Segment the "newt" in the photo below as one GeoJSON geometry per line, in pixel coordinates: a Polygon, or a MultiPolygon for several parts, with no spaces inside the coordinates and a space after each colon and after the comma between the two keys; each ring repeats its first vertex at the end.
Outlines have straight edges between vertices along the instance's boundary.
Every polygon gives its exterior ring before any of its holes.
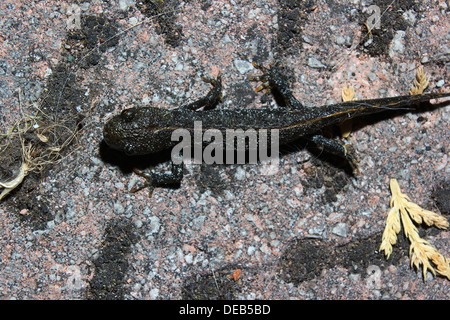
{"type": "MultiPolygon", "coordinates": [[[[193,133],[195,121],[202,121],[202,130],[217,129],[223,132],[228,129],[265,129],[269,130],[277,129],[279,133],[279,145],[285,145],[301,137],[306,139],[321,147],[327,152],[341,156],[354,164],[356,159],[349,153],[344,145],[321,135],[321,130],[325,127],[341,123],[347,119],[365,116],[389,110],[401,110],[414,108],[420,103],[439,98],[450,96],[450,93],[434,93],[381,98],[345,102],[311,108],[304,107],[301,102],[295,98],[290,89],[287,81],[279,71],[277,67],[265,68],[254,63],[255,67],[264,73],[259,76],[249,77],[250,81],[261,82],[255,90],[259,91],[265,89],[270,90],[276,99],[279,108],[246,108],[233,110],[216,108],[221,99],[222,81],[220,73],[216,79],[201,78],[212,85],[212,89],[202,98],[196,101],[172,110],[167,110],[155,107],[134,107],[124,110],[119,114],[112,117],[104,126],[103,135],[104,140],[109,147],[124,152],[128,155],[141,155],[157,153],[174,147],[178,142],[171,139],[172,133],[177,129],[186,129],[193,133]]],[[[182,165],[172,165],[172,171],[163,173],[159,172],[146,173],[135,170],[137,174],[144,176],[147,180],[143,185],[131,191],[136,191],[143,188],[179,184],[183,176],[183,170],[182,165]]]]}

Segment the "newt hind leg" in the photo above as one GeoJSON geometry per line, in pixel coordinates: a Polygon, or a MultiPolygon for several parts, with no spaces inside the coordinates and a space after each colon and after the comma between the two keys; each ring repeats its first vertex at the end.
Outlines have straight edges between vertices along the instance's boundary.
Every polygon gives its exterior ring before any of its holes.
{"type": "Polygon", "coordinates": [[[348,146],[331,139],[329,139],[321,135],[314,135],[312,136],[306,137],[309,141],[313,142],[316,146],[320,148],[326,152],[340,157],[345,159],[349,162],[351,166],[356,172],[358,174],[360,173],[357,164],[357,159],[348,151],[348,146]]]}
{"type": "Polygon", "coordinates": [[[306,111],[306,109],[294,96],[289,88],[289,85],[287,81],[281,74],[275,65],[269,68],[259,65],[253,61],[253,66],[263,72],[263,74],[259,76],[250,76],[247,78],[251,81],[259,82],[263,82],[254,89],[258,92],[264,90],[270,90],[274,97],[280,107],[284,107],[290,109],[290,110],[299,112],[306,111]]]}

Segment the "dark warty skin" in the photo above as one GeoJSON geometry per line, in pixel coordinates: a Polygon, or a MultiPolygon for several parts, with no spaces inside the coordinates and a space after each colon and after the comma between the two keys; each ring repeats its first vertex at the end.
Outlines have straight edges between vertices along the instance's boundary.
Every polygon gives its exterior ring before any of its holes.
{"type": "MultiPolygon", "coordinates": [[[[348,119],[378,113],[389,110],[399,110],[407,108],[415,108],[420,102],[427,102],[432,99],[450,96],[450,93],[434,93],[393,97],[346,102],[307,109],[292,95],[287,82],[276,67],[269,69],[253,64],[264,73],[260,76],[248,78],[252,81],[259,81],[263,82],[256,90],[269,89],[277,98],[279,108],[238,109],[230,110],[215,108],[221,99],[222,83],[220,73],[216,79],[202,79],[214,85],[206,96],[196,101],[173,110],[166,110],[154,107],[136,107],[124,110],[120,114],[113,117],[105,124],[103,132],[104,140],[109,147],[124,152],[129,155],[140,155],[156,153],[173,147],[179,142],[171,140],[172,132],[177,129],[186,129],[193,133],[195,121],[201,121],[203,131],[210,129],[219,129],[225,137],[225,129],[259,130],[264,129],[277,129],[279,133],[279,145],[287,144],[301,137],[305,138],[322,148],[327,152],[346,158],[351,164],[355,162],[354,158],[341,143],[326,138],[319,133],[325,127],[343,122],[348,119]]],[[[155,172],[148,174],[137,172],[147,178],[147,182],[139,188],[161,186],[181,183],[183,174],[182,165],[172,165],[172,172],[166,173],[155,172]]]]}

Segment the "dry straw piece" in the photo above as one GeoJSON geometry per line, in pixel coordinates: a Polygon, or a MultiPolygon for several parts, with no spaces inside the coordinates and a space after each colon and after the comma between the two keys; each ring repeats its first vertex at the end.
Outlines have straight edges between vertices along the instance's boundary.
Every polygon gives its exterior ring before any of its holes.
{"type": "MultiPolygon", "coordinates": [[[[72,128],[65,125],[65,121],[70,120],[70,117],[55,122],[38,107],[40,106],[34,106],[36,109],[36,114],[32,115],[23,112],[19,103],[22,117],[10,128],[3,134],[0,133],[0,156],[5,152],[6,148],[12,144],[13,138],[18,138],[20,142],[20,147],[22,150],[22,161],[17,174],[11,181],[0,181],[0,188],[4,188],[0,194],[0,201],[21,184],[28,174],[32,172],[38,172],[43,171],[45,167],[58,163],[73,151],[63,157],[62,151],[77,140],[79,131],[78,127],[72,128]],[[26,135],[31,136],[35,136],[39,139],[25,139],[26,135]],[[51,143],[47,137],[53,135],[56,137],[51,143]],[[54,134],[58,130],[58,135],[54,134]]],[[[91,105],[91,111],[94,106],[96,100],[94,99],[91,105]]]]}
{"type": "MultiPolygon", "coordinates": [[[[355,92],[354,88],[350,86],[341,89],[341,97],[343,102],[353,101],[354,100],[355,92]]],[[[352,130],[352,121],[353,120],[349,119],[340,124],[341,134],[342,138],[348,138],[352,130]]]]}
{"type": "Polygon", "coordinates": [[[424,278],[426,281],[426,273],[428,269],[435,275],[436,271],[441,275],[447,277],[450,281],[450,265],[448,259],[440,254],[430,243],[419,236],[418,230],[413,221],[418,224],[424,223],[428,226],[434,226],[441,229],[447,229],[450,223],[443,217],[431,211],[423,209],[415,203],[411,202],[409,197],[401,192],[396,179],[391,179],[390,186],[392,196],[390,202],[391,209],[388,214],[385,229],[383,233],[380,251],[384,251],[387,258],[387,260],[392,252],[392,246],[396,243],[397,237],[402,225],[406,236],[411,243],[409,252],[411,260],[411,265],[418,269],[422,264],[424,278]],[[432,267],[431,263],[436,266],[436,270],[432,267]]]}
{"type": "Polygon", "coordinates": [[[346,102],[354,100],[355,92],[354,88],[350,86],[342,88],[341,92],[341,96],[343,101],[346,102]]]}
{"type": "Polygon", "coordinates": [[[424,72],[423,68],[422,66],[417,69],[416,73],[416,77],[414,80],[414,86],[411,88],[410,93],[412,95],[418,94],[422,94],[423,92],[427,87],[429,83],[429,81],[428,74],[424,72]]]}

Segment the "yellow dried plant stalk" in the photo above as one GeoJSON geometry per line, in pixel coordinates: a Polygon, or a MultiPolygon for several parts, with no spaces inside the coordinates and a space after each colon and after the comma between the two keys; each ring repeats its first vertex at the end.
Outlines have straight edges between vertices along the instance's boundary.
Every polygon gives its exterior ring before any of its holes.
{"type": "Polygon", "coordinates": [[[424,90],[425,90],[429,83],[429,79],[428,74],[424,72],[423,68],[422,66],[417,69],[416,73],[416,77],[414,80],[414,85],[415,86],[411,87],[410,94],[413,95],[418,94],[422,94],[424,90]]]}
{"type": "Polygon", "coordinates": [[[423,209],[415,203],[411,202],[409,197],[401,192],[396,179],[391,179],[390,183],[390,187],[392,195],[390,203],[391,208],[388,214],[385,229],[383,233],[380,251],[384,251],[387,258],[387,260],[392,252],[392,247],[396,242],[398,234],[402,225],[406,236],[411,243],[409,252],[411,260],[411,265],[418,269],[422,266],[424,279],[426,280],[426,273],[428,269],[434,274],[437,272],[450,280],[450,265],[448,259],[441,255],[430,243],[419,236],[418,230],[413,221],[419,224],[424,223],[428,226],[434,226],[443,229],[448,228],[449,222],[443,217],[433,212],[423,209]],[[436,270],[432,267],[431,263],[436,266],[436,270]]]}
{"type": "Polygon", "coordinates": [[[388,259],[393,250],[392,246],[396,243],[397,239],[397,235],[400,231],[401,226],[400,223],[400,218],[398,212],[398,208],[392,207],[389,212],[387,217],[386,226],[382,238],[382,243],[380,247],[380,251],[384,251],[387,258],[388,259]]]}

